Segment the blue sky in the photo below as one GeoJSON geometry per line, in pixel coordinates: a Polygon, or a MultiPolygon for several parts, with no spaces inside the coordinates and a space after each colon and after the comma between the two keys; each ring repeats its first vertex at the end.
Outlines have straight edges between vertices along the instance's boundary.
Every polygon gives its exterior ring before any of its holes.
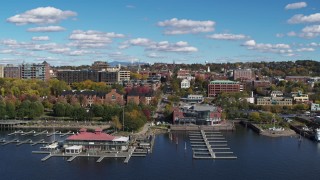
{"type": "Polygon", "coordinates": [[[207,61],[212,63],[258,61],[284,61],[303,59],[319,60],[320,38],[320,1],[316,0],[303,1],[281,0],[187,0],[164,0],[160,1],[146,0],[129,1],[111,0],[32,0],[25,1],[16,0],[1,0],[0,17],[1,30],[0,37],[0,64],[18,64],[23,62],[41,62],[45,60],[52,65],[77,65],[90,64],[95,60],[110,61],[148,62],[187,63],[203,63],[207,61]]]}

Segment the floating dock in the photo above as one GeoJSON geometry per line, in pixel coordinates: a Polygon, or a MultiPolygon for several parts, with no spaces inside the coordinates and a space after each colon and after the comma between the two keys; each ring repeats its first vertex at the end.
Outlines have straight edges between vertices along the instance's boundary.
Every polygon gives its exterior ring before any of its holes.
{"type": "Polygon", "coordinates": [[[193,131],[189,133],[190,142],[193,152],[193,158],[196,159],[236,159],[237,157],[233,155],[233,152],[231,152],[229,147],[227,147],[227,142],[221,133],[222,132],[216,131],[210,131],[200,130],[200,132],[195,132],[193,131]]]}

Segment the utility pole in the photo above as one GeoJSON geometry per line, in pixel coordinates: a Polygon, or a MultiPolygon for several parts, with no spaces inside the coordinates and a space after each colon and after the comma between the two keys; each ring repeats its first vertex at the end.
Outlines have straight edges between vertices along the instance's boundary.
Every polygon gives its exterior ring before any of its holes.
{"type": "Polygon", "coordinates": [[[123,113],[122,124],[122,128],[124,132],[124,106],[122,107],[123,109],[123,113]]]}

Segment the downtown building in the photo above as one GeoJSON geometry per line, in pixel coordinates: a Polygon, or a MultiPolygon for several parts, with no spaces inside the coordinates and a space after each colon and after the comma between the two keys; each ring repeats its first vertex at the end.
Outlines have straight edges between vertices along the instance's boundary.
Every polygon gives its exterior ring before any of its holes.
{"type": "Polygon", "coordinates": [[[216,81],[211,81],[208,85],[208,97],[214,97],[223,92],[239,92],[243,90],[243,86],[238,82],[226,80],[214,80],[216,81]]]}
{"type": "Polygon", "coordinates": [[[234,69],[233,75],[233,79],[236,80],[252,80],[253,78],[253,73],[251,69],[236,69],[235,71],[234,69]]]}

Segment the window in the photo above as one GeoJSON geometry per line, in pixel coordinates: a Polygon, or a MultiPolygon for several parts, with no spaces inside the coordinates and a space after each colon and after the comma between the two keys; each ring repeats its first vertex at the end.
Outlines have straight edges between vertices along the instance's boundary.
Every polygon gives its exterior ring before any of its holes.
{"type": "Polygon", "coordinates": [[[115,100],[116,99],[115,95],[112,95],[112,100],[115,100]]]}

